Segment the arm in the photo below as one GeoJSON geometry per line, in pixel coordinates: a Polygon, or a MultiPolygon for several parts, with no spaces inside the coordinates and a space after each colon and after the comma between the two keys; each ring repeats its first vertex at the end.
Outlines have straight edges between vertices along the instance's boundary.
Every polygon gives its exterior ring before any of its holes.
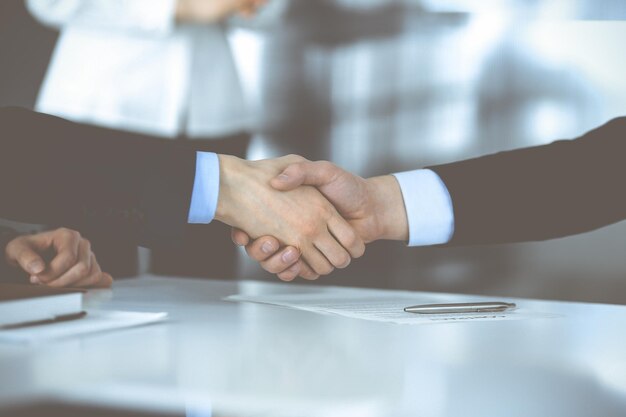
{"type": "MultiPolygon", "coordinates": [[[[13,268],[11,268],[8,262],[0,262],[0,282],[14,281],[17,275],[13,268]]],[[[4,250],[9,242],[19,235],[13,230],[9,228],[4,227],[0,227],[0,247],[4,250]]]]}
{"type": "Polygon", "coordinates": [[[558,141],[548,145],[521,149],[439,166],[431,167],[442,179],[450,194],[454,210],[455,231],[450,245],[501,243],[544,240],[586,232],[626,219],[626,194],[623,190],[626,177],[626,118],[618,118],[574,140],[558,141]]]}
{"type": "Polygon", "coordinates": [[[68,24],[90,27],[99,27],[120,30],[129,30],[148,33],[165,34],[173,29],[175,21],[176,0],[27,0],[27,6],[32,15],[43,24],[59,29],[68,24]]]}
{"type": "MultiPolygon", "coordinates": [[[[2,109],[0,113],[0,123],[3,149],[0,153],[0,185],[5,191],[5,198],[0,208],[0,216],[19,221],[76,225],[78,220],[98,222],[114,234],[124,235],[146,246],[162,245],[181,239],[186,225],[194,220],[194,211],[189,208],[196,196],[192,191],[203,176],[212,176],[207,183],[219,183],[219,190],[208,191],[207,211],[211,211],[211,202],[215,207],[215,219],[247,231],[253,237],[272,235],[301,252],[305,261],[319,274],[327,274],[335,267],[346,267],[352,257],[362,256],[364,244],[328,201],[314,188],[306,187],[286,193],[271,189],[269,181],[291,163],[298,161],[299,157],[286,157],[276,160],[248,162],[231,156],[221,155],[213,173],[196,170],[197,153],[170,141],[163,141],[137,136],[132,140],[118,138],[112,130],[93,127],[87,137],[75,137],[85,133],[75,124],[62,119],[18,109],[2,109]]],[[[209,222],[214,218],[211,214],[201,222],[209,222]]]]}
{"type": "Polygon", "coordinates": [[[155,141],[139,136],[129,141],[119,139],[112,130],[93,127],[87,137],[77,137],[77,132],[85,132],[75,124],[66,120],[21,109],[6,108],[0,110],[0,186],[4,193],[0,216],[18,221],[35,223],[62,224],[79,230],[82,222],[99,222],[113,233],[125,231],[134,240],[148,247],[181,239],[186,225],[195,173],[195,151],[184,149],[169,141],[155,141]]]}
{"type": "MultiPolygon", "coordinates": [[[[585,232],[626,219],[626,194],[622,192],[626,171],[623,156],[626,152],[626,118],[619,118],[572,141],[558,141],[548,145],[517,150],[454,163],[396,175],[400,183],[407,219],[403,226],[398,215],[386,218],[395,219],[396,230],[410,230],[410,244],[437,244],[446,243],[450,245],[500,243],[549,239],[585,232]],[[408,177],[433,177],[427,172],[435,173],[436,180],[408,181],[408,177]],[[433,189],[424,195],[419,185],[433,189]]],[[[377,225],[371,220],[401,204],[392,197],[383,201],[384,207],[376,210],[377,195],[384,195],[384,187],[370,188],[360,185],[374,180],[363,180],[327,163],[320,164],[308,162],[290,167],[272,182],[277,189],[289,189],[304,183],[317,186],[352,224],[364,213],[369,213],[370,224],[377,225]],[[350,201],[360,201],[357,205],[350,206],[350,201]]],[[[299,273],[308,273],[305,266],[293,262],[289,263],[273,252],[263,253],[259,248],[266,243],[278,248],[278,243],[268,236],[251,243],[242,231],[234,231],[233,239],[237,244],[246,245],[250,256],[260,261],[266,270],[276,273],[283,279],[293,279],[299,273]]],[[[369,225],[362,233],[369,233],[378,229],[369,225]]],[[[386,234],[375,232],[373,237],[384,238],[386,234]]],[[[392,233],[391,238],[400,238],[400,233],[392,233]]],[[[392,220],[386,227],[395,225],[392,220]]]]}
{"type": "Polygon", "coordinates": [[[27,0],[27,6],[32,15],[43,24],[57,29],[69,24],[90,27],[99,27],[114,30],[127,30],[155,34],[167,34],[173,29],[177,21],[209,24],[218,22],[238,11],[252,13],[263,4],[263,0],[27,0]]]}

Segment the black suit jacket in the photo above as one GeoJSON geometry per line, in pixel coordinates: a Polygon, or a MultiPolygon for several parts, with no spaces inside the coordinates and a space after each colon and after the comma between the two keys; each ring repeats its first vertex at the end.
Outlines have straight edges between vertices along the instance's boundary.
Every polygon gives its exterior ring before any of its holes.
{"type": "Polygon", "coordinates": [[[8,282],[12,281],[17,282],[24,282],[24,273],[20,273],[17,269],[10,266],[5,261],[4,253],[4,249],[11,240],[17,236],[17,233],[11,229],[3,227],[0,227],[0,251],[1,249],[0,258],[0,282],[8,282]]]}
{"type": "Polygon", "coordinates": [[[119,229],[121,236],[146,246],[155,246],[179,241],[182,237],[187,220],[195,171],[195,151],[178,146],[174,141],[152,140],[139,136],[132,140],[118,138],[112,130],[94,127],[89,129],[59,118],[16,108],[1,108],[0,113],[0,188],[2,195],[0,206],[0,217],[24,222],[54,224],[77,228],[86,222],[96,222],[114,232],[119,229]]]}
{"type": "Polygon", "coordinates": [[[626,219],[626,118],[617,118],[575,140],[556,141],[552,144],[515,150],[449,164],[431,167],[442,179],[448,188],[452,199],[455,219],[455,231],[450,244],[466,244],[499,243],[544,240],[585,232],[626,219]]]}

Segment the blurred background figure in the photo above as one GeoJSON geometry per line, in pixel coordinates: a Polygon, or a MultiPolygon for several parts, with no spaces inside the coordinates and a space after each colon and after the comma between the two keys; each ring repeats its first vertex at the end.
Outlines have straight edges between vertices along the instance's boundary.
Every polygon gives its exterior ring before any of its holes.
{"type": "MultiPolygon", "coordinates": [[[[36,110],[87,124],[92,124],[122,131],[138,132],[158,139],[169,138],[184,141],[193,148],[245,157],[252,120],[226,34],[226,23],[236,15],[253,16],[267,0],[28,0],[26,4],[34,17],[43,24],[59,30],[60,34],[35,106],[36,110]]],[[[190,228],[185,246],[175,251],[152,251],[151,270],[157,273],[176,275],[231,277],[235,272],[236,252],[228,243],[228,231],[222,225],[212,224],[208,226],[190,228]]],[[[106,230],[86,226],[84,233],[90,237],[101,259],[116,277],[134,275],[137,270],[137,248],[120,238],[120,231],[106,230]]]]}
{"type": "MultiPolygon", "coordinates": [[[[626,112],[626,55],[622,44],[626,36],[626,3],[622,0],[554,0],[547,2],[523,0],[468,1],[460,0],[290,0],[281,9],[279,26],[264,18],[265,6],[250,22],[242,20],[228,26],[228,38],[241,85],[254,116],[249,158],[256,159],[298,152],[310,159],[328,159],[364,177],[434,164],[576,136],[626,112]]],[[[419,290],[626,303],[626,224],[619,224],[593,233],[540,243],[459,248],[401,249],[396,243],[378,242],[367,249],[367,255],[346,268],[316,282],[320,284],[368,286],[419,290]]],[[[32,106],[56,35],[31,22],[20,0],[0,1],[0,57],[0,102],[32,106]]],[[[277,280],[253,264],[241,261],[237,274],[238,278],[277,280]]],[[[106,71],[104,53],[98,53],[94,66],[106,71]]],[[[203,253],[229,246],[227,239],[203,253]]],[[[101,86],[89,85],[91,89],[107,90],[101,86]]],[[[143,60],[137,53],[128,56],[143,60]]]]}

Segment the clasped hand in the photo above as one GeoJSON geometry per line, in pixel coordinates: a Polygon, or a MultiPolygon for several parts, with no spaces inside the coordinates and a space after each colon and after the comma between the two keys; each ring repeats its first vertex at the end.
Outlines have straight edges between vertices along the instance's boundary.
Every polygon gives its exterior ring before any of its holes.
{"type": "Polygon", "coordinates": [[[280,255],[283,261],[290,264],[297,261],[300,256],[307,269],[299,273],[303,278],[313,279],[320,275],[329,274],[335,268],[343,268],[349,265],[351,259],[360,257],[364,252],[364,241],[350,224],[342,217],[334,206],[316,189],[310,186],[300,186],[286,191],[276,190],[269,183],[289,165],[305,160],[296,156],[288,156],[272,160],[254,161],[246,161],[232,156],[220,155],[220,191],[215,219],[244,231],[253,239],[271,235],[274,239],[263,241],[259,246],[259,251],[268,255],[279,249],[279,243],[288,247],[280,255]]]}
{"type": "Polygon", "coordinates": [[[277,274],[280,279],[290,281],[299,276],[309,280],[331,273],[333,269],[346,267],[352,258],[359,258],[364,252],[365,244],[380,239],[406,240],[408,236],[407,218],[399,185],[393,176],[374,177],[366,180],[325,161],[312,162],[298,156],[292,155],[272,160],[251,162],[220,155],[221,173],[220,194],[216,218],[234,227],[232,236],[235,243],[246,247],[248,255],[259,262],[266,271],[277,274]]]}
{"type": "Polygon", "coordinates": [[[19,236],[10,241],[5,248],[5,259],[9,265],[20,268],[28,274],[31,283],[53,287],[92,287],[105,288],[111,286],[113,279],[108,273],[102,271],[89,242],[76,231],[65,228],[58,229],[30,235],[19,236]],[[45,260],[46,254],[52,255],[50,261],[45,260]]]}

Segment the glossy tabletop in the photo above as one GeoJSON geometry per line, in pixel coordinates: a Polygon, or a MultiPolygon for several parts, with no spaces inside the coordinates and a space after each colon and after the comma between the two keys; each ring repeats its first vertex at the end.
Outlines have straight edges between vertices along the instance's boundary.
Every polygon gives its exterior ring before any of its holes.
{"type": "MultiPolygon", "coordinates": [[[[146,276],[136,279],[116,282],[112,290],[90,292],[87,303],[91,308],[140,311],[168,311],[169,320],[159,324],[29,346],[0,345],[0,405],[50,400],[155,411],[191,416],[341,416],[388,417],[501,416],[626,416],[626,306],[523,300],[514,301],[537,312],[550,313],[553,317],[511,321],[460,322],[422,325],[395,325],[307,312],[260,304],[226,302],[223,297],[234,294],[265,294],[338,291],[334,288],[273,283],[195,280],[146,276]]],[[[448,301],[467,301],[468,296],[446,295],[448,301]]]]}

